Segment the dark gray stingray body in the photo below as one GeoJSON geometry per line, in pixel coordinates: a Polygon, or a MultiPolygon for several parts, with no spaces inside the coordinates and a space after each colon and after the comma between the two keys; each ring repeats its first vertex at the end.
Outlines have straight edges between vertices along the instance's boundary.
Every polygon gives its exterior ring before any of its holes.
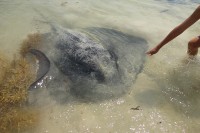
{"type": "Polygon", "coordinates": [[[103,28],[91,28],[83,29],[80,31],[69,30],[61,27],[56,26],[52,26],[51,32],[43,35],[43,46],[42,51],[44,52],[54,65],[53,65],[49,74],[56,78],[52,80],[49,88],[53,88],[52,94],[67,94],[63,91],[62,80],[63,76],[58,76],[57,69],[63,74],[70,80],[70,90],[67,92],[82,98],[92,101],[100,100],[118,96],[127,92],[132,84],[136,80],[137,76],[142,70],[145,57],[145,52],[147,49],[147,42],[143,39],[139,37],[128,35],[116,30],[103,28]]]}
{"type": "Polygon", "coordinates": [[[54,61],[60,70],[65,74],[69,76],[72,81],[77,81],[82,80],[82,78],[96,79],[96,80],[100,82],[104,82],[116,76],[117,72],[116,62],[115,58],[112,57],[108,50],[104,48],[101,44],[91,39],[90,38],[90,37],[80,33],[60,28],[55,30],[54,30],[52,39],[55,41],[56,55],[56,59],[55,57],[54,61]]]}

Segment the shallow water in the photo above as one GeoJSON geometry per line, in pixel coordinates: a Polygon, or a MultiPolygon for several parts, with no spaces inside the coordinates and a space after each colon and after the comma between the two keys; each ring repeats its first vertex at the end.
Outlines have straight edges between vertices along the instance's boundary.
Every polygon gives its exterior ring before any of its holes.
{"type": "MultiPolygon", "coordinates": [[[[199,87],[200,75],[198,72],[200,69],[200,56],[194,61],[189,60],[185,62],[187,43],[192,37],[199,35],[200,28],[200,24],[198,22],[179,37],[161,50],[158,54],[152,57],[147,57],[142,72],[138,75],[137,79],[126,94],[117,98],[98,102],[84,102],[77,100],[73,97],[67,98],[67,103],[61,104],[49,95],[48,88],[39,89],[38,101],[38,105],[41,109],[41,120],[37,128],[33,132],[38,133],[49,132],[47,133],[80,132],[146,132],[198,132],[200,124],[200,117],[199,113],[200,109],[199,87]],[[140,110],[132,110],[131,108],[138,106],[140,110]]],[[[143,38],[147,41],[150,48],[156,45],[168,32],[191,14],[198,4],[199,0],[151,0],[147,1],[129,0],[124,1],[120,0],[112,0],[108,1],[104,0],[98,0],[94,1],[90,0],[81,1],[67,0],[58,0],[54,1],[46,0],[42,1],[36,0],[23,0],[14,2],[10,0],[0,0],[0,40],[1,51],[12,58],[18,51],[20,42],[30,33],[39,32],[44,33],[49,31],[49,27],[46,21],[53,22],[66,28],[77,29],[91,27],[97,27],[112,28],[128,34],[135,35],[143,38]]],[[[53,89],[63,88],[55,85],[53,89]]]]}

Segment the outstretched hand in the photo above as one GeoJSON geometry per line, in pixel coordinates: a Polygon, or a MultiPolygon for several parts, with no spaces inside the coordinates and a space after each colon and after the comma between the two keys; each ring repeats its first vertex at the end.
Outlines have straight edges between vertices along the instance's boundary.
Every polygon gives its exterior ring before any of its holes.
{"type": "Polygon", "coordinates": [[[150,55],[151,56],[157,53],[159,50],[157,47],[154,48],[146,52],[146,54],[150,55]]]}

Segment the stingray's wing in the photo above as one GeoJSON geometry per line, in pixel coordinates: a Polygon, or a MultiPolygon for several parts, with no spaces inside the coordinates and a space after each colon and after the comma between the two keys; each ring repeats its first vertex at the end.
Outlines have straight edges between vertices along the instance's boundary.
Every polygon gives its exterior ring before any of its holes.
{"type": "Polygon", "coordinates": [[[39,63],[39,68],[37,72],[37,77],[35,82],[30,85],[29,90],[30,90],[34,89],[38,82],[40,82],[48,72],[50,68],[50,62],[49,60],[44,53],[38,50],[34,49],[30,49],[29,52],[35,56],[37,57],[35,58],[37,58],[39,62],[38,65],[39,63]]]}

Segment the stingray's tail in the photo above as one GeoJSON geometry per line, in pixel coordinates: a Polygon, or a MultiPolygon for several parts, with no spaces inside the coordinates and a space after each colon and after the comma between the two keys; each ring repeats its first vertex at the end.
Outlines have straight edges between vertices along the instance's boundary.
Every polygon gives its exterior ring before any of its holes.
{"type": "Polygon", "coordinates": [[[30,53],[34,55],[34,57],[35,55],[38,61],[39,69],[37,71],[37,76],[36,81],[31,84],[29,88],[29,90],[31,90],[35,88],[36,88],[38,82],[40,82],[48,72],[50,68],[50,62],[49,60],[44,53],[38,50],[34,49],[30,49],[29,52],[30,53]]]}

